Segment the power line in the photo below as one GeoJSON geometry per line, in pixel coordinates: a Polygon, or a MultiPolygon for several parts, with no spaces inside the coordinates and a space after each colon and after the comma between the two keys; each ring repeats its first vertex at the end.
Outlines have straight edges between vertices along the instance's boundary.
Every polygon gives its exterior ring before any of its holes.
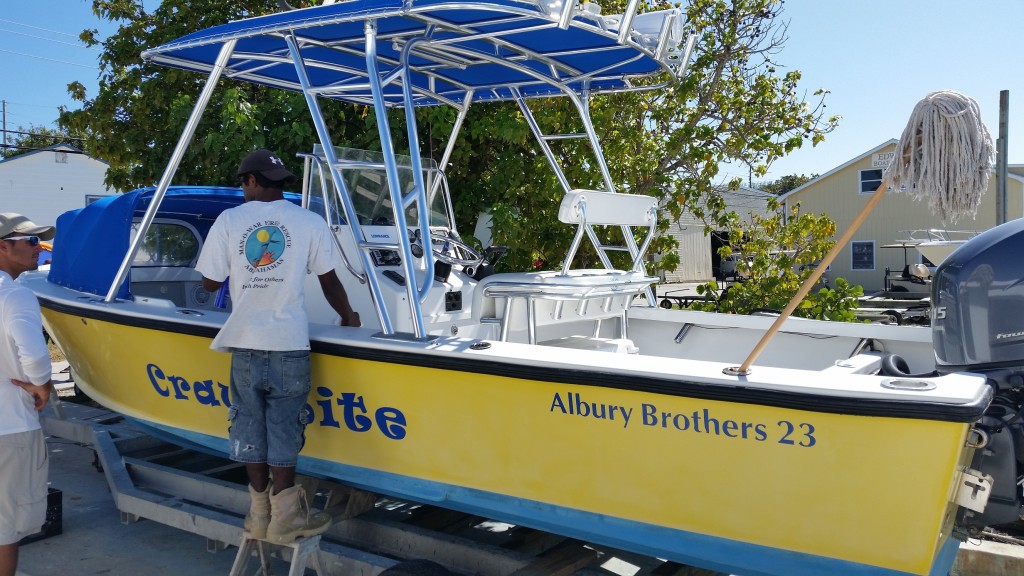
{"type": "MultiPolygon", "coordinates": [[[[31,147],[9,144],[0,144],[0,148],[27,151],[42,151],[63,152],[69,154],[87,154],[83,151],[75,150],[57,150],[50,148],[41,148],[31,147]]],[[[53,144],[56,145],[70,138],[64,138],[53,144]]]]}
{"type": "Polygon", "coordinates": [[[13,134],[29,136],[34,136],[57,139],[67,139],[84,141],[86,139],[62,134],[52,134],[38,133],[10,130],[5,130],[3,131],[9,134],[13,134]]]}
{"type": "Polygon", "coordinates": [[[79,37],[77,35],[59,31],[40,27],[2,18],[0,18],[0,22],[3,22],[16,25],[34,29],[55,34],[57,34],[77,38],[79,37]]]}
{"type": "MultiPolygon", "coordinates": [[[[3,99],[8,105],[15,104],[19,106],[23,106],[41,108],[55,108],[61,105],[59,104],[37,104],[15,101],[8,99],[3,99]]],[[[8,110],[8,114],[10,115],[10,110],[8,110]]]]}
{"type": "Polygon", "coordinates": [[[6,118],[8,126],[16,126],[22,128],[31,128],[35,126],[46,127],[57,122],[57,115],[59,114],[58,107],[54,105],[54,116],[52,120],[41,121],[35,116],[23,113],[12,112],[10,107],[8,107],[6,118]]]}
{"type": "Polygon", "coordinates": [[[18,35],[48,42],[52,42],[64,45],[101,52],[98,48],[86,46],[80,43],[75,43],[44,37],[6,29],[0,28],[0,32],[18,35]]]}
{"type": "Polygon", "coordinates": [[[68,102],[57,104],[32,104],[9,100],[5,98],[1,98],[4,103],[5,118],[6,120],[5,125],[31,129],[37,124],[41,127],[56,123],[56,119],[59,114],[62,107],[67,110],[72,110],[72,103],[68,102]],[[24,110],[25,107],[32,107],[46,110],[50,113],[47,120],[40,119],[40,114],[24,110]]]}
{"type": "Polygon", "coordinates": [[[71,62],[25,53],[16,52],[0,48],[0,52],[2,52],[30,58],[34,58],[58,63],[76,66],[94,70],[97,69],[97,65],[87,65],[71,62]]]}

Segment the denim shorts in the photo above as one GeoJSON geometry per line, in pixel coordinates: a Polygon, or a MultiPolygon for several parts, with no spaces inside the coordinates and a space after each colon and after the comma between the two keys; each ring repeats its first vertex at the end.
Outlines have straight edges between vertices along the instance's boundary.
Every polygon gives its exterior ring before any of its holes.
{"type": "Polygon", "coordinates": [[[310,369],[310,354],[309,350],[289,351],[270,351],[234,349],[232,353],[230,388],[231,398],[229,438],[231,459],[242,463],[265,463],[277,467],[296,467],[298,454],[304,443],[304,429],[311,416],[306,403],[311,386],[310,369]]]}

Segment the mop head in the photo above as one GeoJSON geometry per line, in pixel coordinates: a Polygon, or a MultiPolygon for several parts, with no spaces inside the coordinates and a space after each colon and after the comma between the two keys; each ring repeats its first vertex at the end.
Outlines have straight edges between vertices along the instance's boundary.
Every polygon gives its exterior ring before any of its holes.
{"type": "Polygon", "coordinates": [[[886,170],[883,178],[894,190],[907,192],[919,199],[928,198],[931,210],[946,222],[954,222],[963,215],[975,215],[983,193],[987,190],[994,149],[990,135],[981,119],[979,107],[973,99],[953,91],[932,92],[916,105],[896,149],[902,151],[886,170]]]}

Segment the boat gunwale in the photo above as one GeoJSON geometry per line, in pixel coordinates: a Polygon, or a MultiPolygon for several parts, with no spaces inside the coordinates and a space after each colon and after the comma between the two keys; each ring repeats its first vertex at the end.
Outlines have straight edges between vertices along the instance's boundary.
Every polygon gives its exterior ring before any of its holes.
{"type": "MultiPolygon", "coordinates": [[[[509,354],[483,355],[472,351],[442,350],[420,341],[405,345],[395,339],[377,340],[374,345],[358,345],[325,339],[316,334],[315,325],[311,325],[311,352],[353,359],[561,384],[632,391],[689,398],[854,416],[887,417],[966,423],[973,423],[982,416],[991,399],[992,391],[987,387],[973,397],[964,396],[962,402],[942,401],[938,399],[904,400],[859,394],[844,396],[767,387],[755,380],[743,379],[732,384],[691,379],[669,378],[627,370],[603,371],[592,363],[575,365],[565,363],[508,361],[509,354]]],[[[220,323],[186,317],[162,319],[153,314],[130,314],[126,308],[111,309],[111,304],[99,301],[73,304],[36,291],[42,308],[69,315],[127,326],[213,339],[220,327],[220,323]]],[[[561,358],[571,358],[577,354],[611,354],[558,348],[561,358]]],[[[490,341],[491,347],[521,347],[525,350],[537,349],[532,345],[490,341]]],[[[763,372],[782,372],[788,369],[764,367],[763,372]]],[[[461,339],[464,349],[477,340],[461,339]]],[[[112,306],[141,306],[122,301],[112,306]]],[[[666,361],[698,362],[666,357],[666,361]]],[[[914,398],[916,392],[902,394],[902,398],[914,398]]],[[[885,396],[901,396],[886,390],[885,396]]],[[[177,312],[183,308],[166,308],[177,312]]]]}

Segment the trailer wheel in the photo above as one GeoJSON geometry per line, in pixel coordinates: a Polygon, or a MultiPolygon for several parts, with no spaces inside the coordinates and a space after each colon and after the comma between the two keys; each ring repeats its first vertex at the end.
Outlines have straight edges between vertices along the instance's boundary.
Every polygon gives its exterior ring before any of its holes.
{"type": "Polygon", "coordinates": [[[893,310],[887,310],[882,314],[889,319],[890,323],[897,325],[901,325],[903,322],[903,316],[900,312],[893,310]]]}
{"type": "Polygon", "coordinates": [[[669,299],[666,298],[661,300],[660,304],[659,304],[661,308],[666,309],[672,309],[673,305],[669,299]]]}

